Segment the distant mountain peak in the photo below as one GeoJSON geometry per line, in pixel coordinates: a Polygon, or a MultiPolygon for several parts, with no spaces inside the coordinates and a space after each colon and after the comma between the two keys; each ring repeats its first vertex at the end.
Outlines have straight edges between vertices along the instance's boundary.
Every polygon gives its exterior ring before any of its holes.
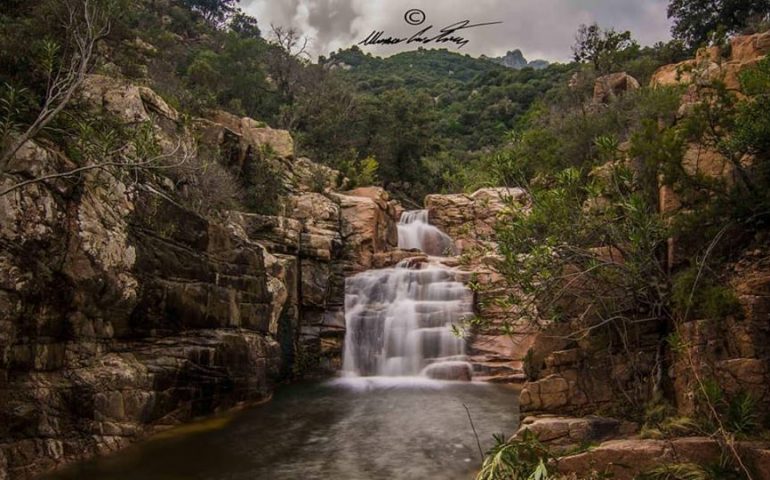
{"type": "Polygon", "coordinates": [[[535,60],[531,62],[528,62],[519,48],[508,52],[502,57],[482,57],[488,60],[499,64],[509,68],[518,70],[529,67],[536,69],[541,69],[547,67],[549,63],[544,60],[535,60]]]}

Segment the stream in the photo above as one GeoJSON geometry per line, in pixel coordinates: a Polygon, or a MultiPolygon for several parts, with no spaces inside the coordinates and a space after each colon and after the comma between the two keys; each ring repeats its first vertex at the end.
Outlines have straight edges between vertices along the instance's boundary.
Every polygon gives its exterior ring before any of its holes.
{"type": "Polygon", "coordinates": [[[241,412],[226,419],[201,423],[197,433],[180,432],[142,443],[108,457],[77,465],[49,478],[59,480],[262,480],[325,480],[410,479],[471,480],[480,465],[478,446],[463,403],[467,406],[484,451],[493,445],[492,435],[502,433],[510,437],[517,425],[516,391],[509,387],[492,384],[449,382],[412,378],[343,379],[326,383],[293,385],[279,389],[271,402],[241,412]]]}

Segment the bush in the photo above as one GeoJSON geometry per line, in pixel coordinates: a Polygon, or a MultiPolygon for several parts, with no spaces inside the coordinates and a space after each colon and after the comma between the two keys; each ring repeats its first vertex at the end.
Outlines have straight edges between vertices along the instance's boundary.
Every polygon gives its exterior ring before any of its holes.
{"type": "Polygon", "coordinates": [[[677,274],[673,281],[673,294],[672,298],[676,313],[684,320],[699,319],[721,320],[733,315],[739,315],[742,310],[741,304],[734,290],[728,286],[721,285],[718,279],[714,277],[710,270],[691,267],[677,274]]]}
{"type": "Polygon", "coordinates": [[[547,464],[552,457],[548,449],[540,443],[530,431],[526,429],[521,440],[513,440],[508,442],[501,436],[495,436],[496,444],[486,455],[480,471],[475,480],[546,480],[549,476],[547,464]]]}

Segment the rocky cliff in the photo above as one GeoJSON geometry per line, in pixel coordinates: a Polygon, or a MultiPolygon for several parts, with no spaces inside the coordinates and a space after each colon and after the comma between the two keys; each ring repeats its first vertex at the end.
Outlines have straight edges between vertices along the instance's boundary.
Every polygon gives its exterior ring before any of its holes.
{"type": "MultiPolygon", "coordinates": [[[[632,425],[599,417],[578,417],[595,414],[626,418],[629,404],[645,405],[648,410],[669,397],[673,410],[668,414],[686,418],[701,415],[696,405],[709,385],[715,385],[723,398],[751,398],[758,412],[769,408],[767,387],[770,358],[767,351],[769,281],[767,259],[767,238],[760,235],[730,263],[723,267],[724,288],[736,301],[729,315],[718,321],[696,315],[686,318],[676,331],[661,318],[638,323],[624,333],[623,345],[612,335],[570,335],[577,324],[554,325],[532,343],[531,361],[536,365],[536,376],[524,385],[520,397],[521,410],[526,415],[536,415],[525,420],[521,431],[529,430],[548,444],[560,448],[617,438],[588,451],[560,459],[557,467],[560,472],[587,475],[601,465],[615,478],[630,478],[663,462],[678,463],[715,464],[728,448],[713,438],[693,437],[659,441],[660,432],[639,432],[640,425],[632,425]]],[[[739,74],[770,53],[770,33],[734,37],[729,53],[713,48],[700,50],[696,59],[660,68],[652,77],[652,87],[677,86],[683,90],[677,121],[684,119],[703,99],[699,94],[716,82],[740,96],[739,74]]],[[[692,143],[685,147],[683,166],[689,174],[724,181],[729,187],[734,181],[735,172],[730,162],[713,147],[692,143]]],[[[764,442],[736,442],[729,447],[731,458],[738,455],[755,478],[770,478],[770,451],[764,442]]],[[[659,211],[672,218],[686,206],[662,176],[659,182],[659,211]]],[[[605,103],[612,97],[638,87],[614,89],[615,80],[627,78],[624,73],[597,80],[595,103],[605,103]]],[[[672,272],[681,267],[688,246],[685,239],[672,238],[668,241],[667,266],[672,272]]],[[[602,260],[623,263],[623,257],[611,251],[602,252],[602,260]]],[[[566,305],[579,298],[576,285],[565,291],[566,305]]],[[[577,318],[578,311],[567,308],[567,318],[577,318]]],[[[751,163],[752,158],[743,158],[741,162],[751,163]]]]}
{"type": "Polygon", "coordinates": [[[343,295],[344,275],[371,267],[376,257],[396,246],[396,206],[380,188],[338,193],[345,186],[340,174],[295,155],[290,134],[218,111],[198,119],[186,119],[151,90],[109,77],[91,76],[86,80],[77,107],[122,126],[146,126],[159,150],[170,158],[184,149],[191,168],[201,168],[204,151],[216,151],[218,162],[236,178],[259,164],[277,172],[282,194],[275,214],[220,210],[204,215],[187,200],[189,191],[202,187],[172,174],[168,164],[151,169],[117,165],[81,164],[53,141],[28,142],[13,159],[0,191],[25,181],[50,176],[0,196],[0,430],[0,478],[25,478],[63,464],[120,448],[155,431],[242,403],[268,399],[275,383],[295,373],[315,374],[337,369],[344,335],[343,295]],[[89,167],[76,174],[55,176],[82,166],[89,167]]]}

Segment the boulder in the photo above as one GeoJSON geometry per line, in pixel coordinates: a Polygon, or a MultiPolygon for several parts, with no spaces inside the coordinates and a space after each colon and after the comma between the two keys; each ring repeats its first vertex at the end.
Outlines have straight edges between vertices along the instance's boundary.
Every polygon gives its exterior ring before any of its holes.
{"type": "Polygon", "coordinates": [[[696,60],[688,60],[675,64],[665,65],[656,70],[651,79],[651,86],[656,87],[673,86],[681,84],[688,84],[692,82],[693,77],[692,72],[697,64],[696,60]]]}
{"type": "Polygon", "coordinates": [[[460,361],[454,362],[442,362],[429,365],[424,369],[423,374],[427,377],[432,379],[448,381],[461,381],[466,382],[471,381],[472,371],[470,364],[460,361]]]}
{"type": "Polygon", "coordinates": [[[619,72],[602,76],[596,79],[594,86],[593,103],[598,104],[607,104],[612,100],[630,91],[636,90],[640,88],[639,82],[633,77],[624,72],[619,72]]]}
{"type": "Polygon", "coordinates": [[[518,432],[514,435],[514,439],[521,439],[527,431],[532,434],[541,442],[545,444],[555,452],[564,452],[579,446],[603,441],[632,433],[638,429],[637,425],[611,418],[592,416],[577,418],[554,416],[540,416],[538,417],[528,417],[523,420],[518,432]]]}
{"type": "Polygon", "coordinates": [[[145,108],[140,88],[128,82],[106,76],[93,74],[86,76],[81,86],[79,99],[92,109],[99,112],[107,112],[127,123],[141,123],[150,120],[149,114],[145,108]]]}
{"type": "MultiPolygon", "coordinates": [[[[557,472],[564,474],[588,475],[595,471],[619,480],[632,480],[641,474],[668,464],[692,463],[700,465],[718,464],[723,455],[723,450],[716,440],[706,437],[685,437],[668,440],[647,440],[631,439],[611,440],[585,452],[560,458],[556,465],[557,472]]],[[[736,442],[736,448],[749,469],[756,473],[768,471],[768,445],[764,442],[736,442]]],[[[758,476],[754,478],[767,478],[764,476],[758,476]]]]}
{"type": "Polygon", "coordinates": [[[294,143],[289,131],[273,129],[263,123],[247,117],[240,118],[227,112],[217,110],[208,112],[207,119],[235,133],[241,137],[243,142],[254,147],[257,151],[275,155],[280,158],[290,159],[294,157],[294,143]]]}

